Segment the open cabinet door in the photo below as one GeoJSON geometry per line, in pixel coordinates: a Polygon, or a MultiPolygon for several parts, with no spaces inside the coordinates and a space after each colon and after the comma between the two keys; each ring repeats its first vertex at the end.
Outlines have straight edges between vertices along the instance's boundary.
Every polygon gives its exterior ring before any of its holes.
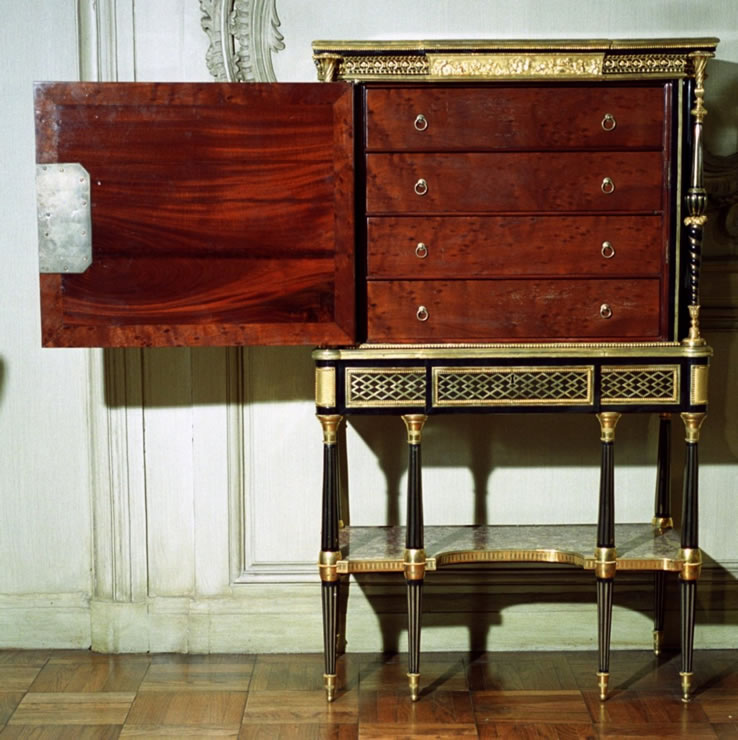
{"type": "Polygon", "coordinates": [[[355,341],[353,90],[348,84],[41,83],[35,89],[43,340],[45,346],[137,346],[277,344],[349,344],[355,341]],[[91,244],[85,221],[91,214],[91,244]]]}

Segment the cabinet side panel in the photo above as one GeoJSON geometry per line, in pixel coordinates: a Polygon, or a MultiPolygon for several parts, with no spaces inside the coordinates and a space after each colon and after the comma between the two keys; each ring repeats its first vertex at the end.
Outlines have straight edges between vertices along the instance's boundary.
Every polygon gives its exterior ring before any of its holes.
{"type": "Polygon", "coordinates": [[[353,335],[353,309],[352,256],[352,166],[351,89],[344,85],[231,85],[187,84],[75,85],[55,84],[37,89],[37,142],[39,163],[81,162],[90,174],[93,221],[93,263],[83,274],[62,275],[54,301],[60,310],[60,321],[44,333],[45,344],[90,346],[243,344],[309,344],[328,341],[350,341],[353,335]],[[342,299],[336,302],[337,269],[340,275],[342,299]],[[336,217],[336,208],[347,210],[348,218],[336,217]]]}

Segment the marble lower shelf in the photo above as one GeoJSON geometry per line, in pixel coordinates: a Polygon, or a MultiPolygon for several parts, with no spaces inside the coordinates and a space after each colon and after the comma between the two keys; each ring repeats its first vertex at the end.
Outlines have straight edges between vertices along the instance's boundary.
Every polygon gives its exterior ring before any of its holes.
{"type": "MultiPolygon", "coordinates": [[[[596,525],[521,525],[514,526],[425,526],[426,571],[434,571],[445,567],[485,563],[549,563],[577,566],[591,571],[595,568],[596,525]]],[[[341,559],[336,566],[339,574],[404,571],[405,527],[343,527],[340,532],[341,559]]],[[[616,570],[680,572],[684,566],[678,530],[655,530],[650,524],[623,524],[615,526],[616,570]]]]}

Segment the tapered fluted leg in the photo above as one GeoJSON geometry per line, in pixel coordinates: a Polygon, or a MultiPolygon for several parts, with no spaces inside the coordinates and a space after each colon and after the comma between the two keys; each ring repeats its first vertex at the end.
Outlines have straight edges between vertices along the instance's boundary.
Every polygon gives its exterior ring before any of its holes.
{"type": "MultiPolygon", "coordinates": [[[[654,515],[652,524],[656,532],[661,532],[673,528],[673,521],[671,515],[671,478],[670,474],[671,462],[671,414],[665,413],[660,416],[654,515]]],[[[654,574],[654,614],[653,647],[655,655],[659,655],[661,650],[664,628],[666,572],[657,570],[654,574]]]]}
{"type": "Polygon", "coordinates": [[[318,415],[323,431],[323,480],[321,546],[319,558],[319,568],[322,586],[323,629],[324,643],[324,681],[328,702],[335,699],[336,683],[339,578],[336,565],[340,559],[339,538],[339,515],[337,429],[343,417],[336,415],[318,415]]]}
{"type": "Polygon", "coordinates": [[[422,595],[426,561],[424,546],[422,492],[421,443],[422,429],[427,417],[423,415],[406,415],[402,417],[407,429],[408,451],[408,476],[407,517],[405,551],[405,573],[407,588],[408,622],[408,677],[411,699],[416,702],[419,696],[420,646],[422,611],[422,595]]]}
{"type": "Polygon", "coordinates": [[[609,676],[610,639],[612,618],[613,580],[616,569],[616,556],[614,532],[614,449],[615,427],[621,415],[614,412],[604,412],[598,415],[601,431],[601,459],[599,503],[597,533],[597,546],[595,550],[595,575],[597,579],[598,639],[598,687],[601,701],[606,699],[609,676]]]}
{"type": "Polygon", "coordinates": [[[338,593],[339,585],[337,581],[332,583],[322,582],[323,633],[324,651],[324,681],[328,702],[333,701],[335,697],[336,683],[337,645],[338,605],[338,593]]]}
{"type": "Polygon", "coordinates": [[[409,687],[412,701],[417,701],[419,694],[420,652],[421,621],[422,609],[423,580],[407,581],[408,631],[408,671],[409,687]]]}
{"type": "Polygon", "coordinates": [[[613,578],[597,578],[597,587],[598,629],[598,670],[597,675],[600,698],[603,702],[607,696],[609,676],[609,660],[612,616],[613,594],[613,578]]]}
{"type": "Polygon", "coordinates": [[[698,541],[698,444],[701,426],[705,417],[705,413],[681,413],[685,426],[686,449],[680,558],[682,562],[680,574],[681,648],[681,677],[682,699],[685,703],[690,700],[693,673],[692,669],[695,613],[696,581],[700,574],[702,561],[698,541]]]}

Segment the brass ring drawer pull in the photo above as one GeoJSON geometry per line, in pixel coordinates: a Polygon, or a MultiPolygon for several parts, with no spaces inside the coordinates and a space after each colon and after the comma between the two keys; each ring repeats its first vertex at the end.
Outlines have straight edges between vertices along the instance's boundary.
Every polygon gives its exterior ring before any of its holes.
{"type": "Polygon", "coordinates": [[[428,184],[425,179],[421,178],[416,182],[414,186],[414,190],[417,195],[421,196],[425,195],[428,191],[428,184]]]}
{"type": "Polygon", "coordinates": [[[601,189],[603,193],[608,194],[612,194],[615,190],[615,185],[613,181],[610,177],[605,177],[602,181],[601,185],[601,189]]]}
{"type": "Polygon", "coordinates": [[[615,255],[615,249],[612,244],[608,241],[604,241],[601,246],[601,251],[602,257],[606,259],[612,259],[615,255]]]}
{"type": "Polygon", "coordinates": [[[428,127],[428,121],[423,114],[418,114],[414,121],[414,126],[417,131],[421,132],[425,131],[428,127]]]}
{"type": "Polygon", "coordinates": [[[613,313],[612,309],[609,304],[604,303],[600,307],[600,316],[604,319],[608,319],[612,317],[613,313]]]}
{"type": "Polygon", "coordinates": [[[612,114],[606,113],[603,118],[601,124],[603,130],[609,132],[614,130],[617,124],[616,120],[612,114]]]}
{"type": "Polygon", "coordinates": [[[423,322],[427,321],[429,317],[429,313],[427,308],[423,304],[417,308],[416,316],[419,321],[423,322]]]}
{"type": "Polygon", "coordinates": [[[419,242],[415,249],[415,255],[420,259],[425,259],[428,254],[428,250],[427,246],[423,242],[419,242]]]}

